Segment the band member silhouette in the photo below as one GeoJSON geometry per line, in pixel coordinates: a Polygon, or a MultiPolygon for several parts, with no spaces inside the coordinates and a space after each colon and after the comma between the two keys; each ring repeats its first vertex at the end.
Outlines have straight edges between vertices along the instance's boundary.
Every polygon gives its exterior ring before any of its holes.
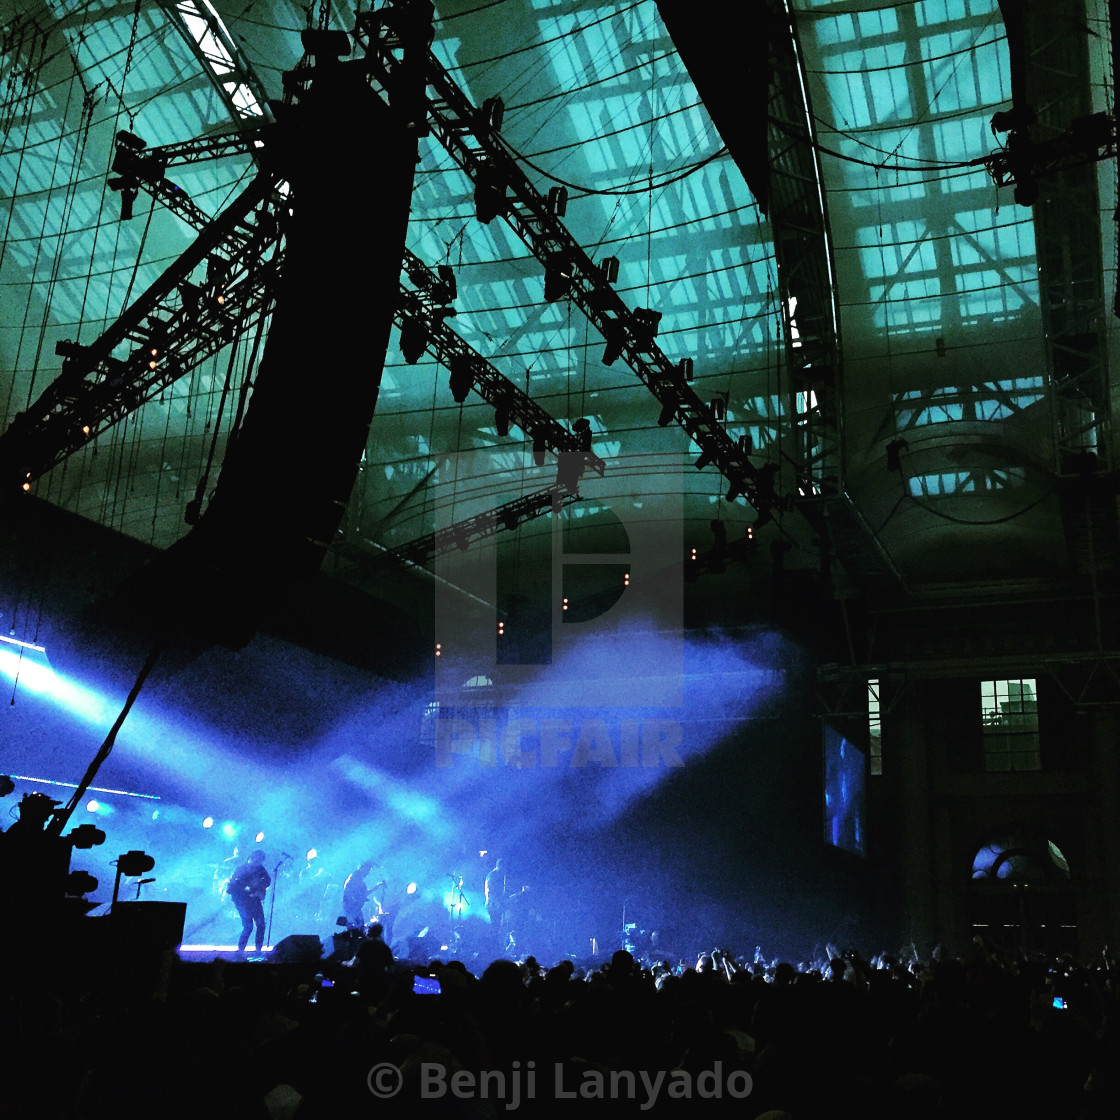
{"type": "Polygon", "coordinates": [[[265,937],[265,919],[263,903],[267,890],[271,883],[271,877],[264,866],[266,855],[262,849],[254,849],[243,864],[235,870],[229,881],[228,894],[242,920],[242,928],[238,945],[239,951],[244,951],[255,925],[255,947],[258,952],[262,951],[265,937]]]}
{"type": "Polygon", "coordinates": [[[366,885],[366,878],[371,874],[374,865],[372,860],[367,860],[358,866],[346,879],[343,888],[343,915],[351,929],[361,929],[365,928],[364,908],[372,892],[366,885]]]}

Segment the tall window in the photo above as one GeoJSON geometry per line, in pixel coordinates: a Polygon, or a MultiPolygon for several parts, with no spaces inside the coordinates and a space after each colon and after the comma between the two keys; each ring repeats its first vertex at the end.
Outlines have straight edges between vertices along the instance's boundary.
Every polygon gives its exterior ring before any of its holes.
{"type": "Polygon", "coordinates": [[[981,691],[985,769],[989,771],[1036,770],[1041,769],[1039,741],[1036,679],[981,681],[981,691]]]}
{"type": "Polygon", "coordinates": [[[878,678],[869,678],[867,683],[869,746],[869,757],[870,775],[882,775],[882,755],[879,688],[880,683],[878,678]]]}

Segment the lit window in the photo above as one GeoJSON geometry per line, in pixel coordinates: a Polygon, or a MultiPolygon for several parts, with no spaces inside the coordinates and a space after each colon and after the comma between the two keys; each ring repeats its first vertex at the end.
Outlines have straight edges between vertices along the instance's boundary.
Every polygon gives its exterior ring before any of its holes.
{"type": "Polygon", "coordinates": [[[1041,768],[1039,743],[1036,679],[981,681],[981,691],[985,769],[989,771],[1037,770],[1041,768]]]}
{"type": "Polygon", "coordinates": [[[871,775],[882,775],[882,756],[879,683],[878,678],[870,678],[867,683],[869,746],[869,766],[871,775]]]}

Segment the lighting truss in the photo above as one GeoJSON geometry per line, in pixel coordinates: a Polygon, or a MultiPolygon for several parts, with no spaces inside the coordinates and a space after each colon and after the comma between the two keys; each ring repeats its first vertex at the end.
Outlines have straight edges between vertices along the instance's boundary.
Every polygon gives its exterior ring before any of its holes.
{"type": "Polygon", "coordinates": [[[197,238],[132,305],[90,345],[61,341],[56,349],[64,358],[62,372],[0,437],[0,481],[27,489],[30,483],[179,379],[185,372],[222,350],[270,309],[283,255],[277,248],[281,228],[266,204],[279,188],[277,177],[262,171],[214,221],[208,221],[197,238]],[[211,260],[221,262],[221,293],[192,283],[194,269],[211,260]],[[148,347],[158,338],[159,355],[153,358],[148,347]]]}
{"type": "MultiPolygon", "coordinates": [[[[731,437],[685,379],[681,362],[670,359],[654,340],[646,309],[631,310],[609,284],[603,266],[595,264],[563,225],[553,205],[531,184],[504,147],[494,126],[497,116],[488,105],[480,112],[449,76],[429,46],[425,63],[428,92],[428,118],[425,125],[477,188],[495,195],[494,206],[546,270],[562,268],[567,294],[661,404],[663,417],[677,421],[701,451],[700,463],[712,463],[729,482],[728,501],[742,496],[762,514],[779,502],[773,487],[774,471],[756,469],[742,445],[731,437]]],[[[408,1],[391,0],[386,6],[358,14],[353,37],[365,52],[370,77],[392,97],[394,89],[410,94],[402,58],[409,20],[408,1]]]]}
{"type": "MultiPolygon", "coordinates": [[[[582,500],[579,493],[554,485],[511,500],[496,507],[416,538],[394,549],[386,549],[383,559],[374,562],[374,567],[404,564],[424,566],[433,559],[460,550],[466,550],[472,544],[496,535],[499,531],[515,529],[519,525],[582,500]]],[[[361,560],[363,567],[369,568],[369,554],[363,550],[361,560]]]]}
{"type": "MultiPolygon", "coordinates": [[[[200,233],[197,240],[129,310],[89,347],[65,342],[63,373],[0,438],[0,460],[8,465],[8,478],[21,485],[31,482],[144,404],[229,343],[269,310],[284,258],[280,235],[287,206],[286,185],[275,176],[259,178],[216,220],[206,213],[166,174],[169,166],[265,150],[275,126],[148,149],[144,141],[128,133],[119,134],[112,168],[126,188],[145,190],[200,233]],[[215,253],[228,271],[220,304],[200,298],[193,304],[181,296],[195,267],[215,253]],[[151,369],[144,348],[158,331],[165,356],[151,369]],[[129,357],[115,358],[112,351],[128,344],[129,357]]],[[[471,387],[532,439],[535,447],[558,454],[579,450],[577,437],[471,347],[447,324],[439,296],[440,277],[406,249],[402,269],[411,286],[402,285],[395,320],[400,327],[406,318],[423,323],[431,353],[446,366],[468,371],[471,387]]],[[[587,453],[587,464],[602,477],[606,465],[596,454],[587,453]]]]}

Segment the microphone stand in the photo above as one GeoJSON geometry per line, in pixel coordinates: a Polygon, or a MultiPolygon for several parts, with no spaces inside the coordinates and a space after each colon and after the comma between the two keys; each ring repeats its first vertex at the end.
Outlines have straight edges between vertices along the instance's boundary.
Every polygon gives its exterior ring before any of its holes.
{"type": "Polygon", "coordinates": [[[279,871],[284,862],[291,858],[289,855],[283,854],[275,866],[273,873],[271,886],[273,891],[270,901],[267,935],[267,943],[271,948],[272,942],[272,929],[275,906],[276,896],[279,880],[279,871]]]}
{"type": "Polygon", "coordinates": [[[452,873],[450,877],[453,884],[451,895],[451,903],[449,907],[451,928],[450,932],[451,944],[457,946],[461,935],[459,929],[458,922],[461,918],[461,911],[464,906],[469,904],[465,897],[462,887],[463,877],[452,873]]]}

